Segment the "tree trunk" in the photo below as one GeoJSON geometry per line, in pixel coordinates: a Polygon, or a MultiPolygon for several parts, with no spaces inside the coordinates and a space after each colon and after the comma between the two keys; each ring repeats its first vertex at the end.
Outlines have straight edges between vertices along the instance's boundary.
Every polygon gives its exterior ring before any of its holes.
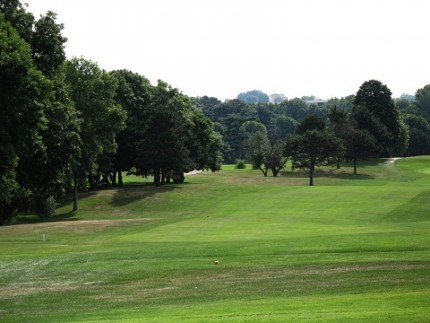
{"type": "Polygon", "coordinates": [[[113,171],[111,179],[112,179],[112,186],[116,186],[117,184],[117,172],[115,171],[113,171]]]}
{"type": "Polygon", "coordinates": [[[103,174],[102,179],[103,184],[105,184],[110,185],[109,178],[110,177],[106,174],[103,174]]]}
{"type": "Polygon", "coordinates": [[[161,185],[165,185],[166,181],[166,178],[167,176],[164,170],[162,170],[161,173],[161,185]]]}
{"type": "Polygon", "coordinates": [[[156,187],[159,187],[160,185],[160,170],[158,169],[159,170],[155,170],[154,173],[154,183],[156,187]]]}
{"type": "Polygon", "coordinates": [[[278,168],[274,167],[272,167],[272,171],[273,177],[278,177],[279,172],[282,170],[282,167],[278,168]]]}
{"type": "Polygon", "coordinates": [[[310,180],[309,184],[310,186],[314,186],[314,172],[315,166],[313,162],[311,162],[310,169],[310,180]]]}
{"type": "Polygon", "coordinates": [[[124,184],[123,181],[122,173],[123,172],[119,170],[118,173],[118,184],[121,188],[124,184]]]}
{"type": "Polygon", "coordinates": [[[78,177],[79,176],[75,175],[74,182],[74,195],[73,208],[72,212],[74,212],[78,211],[78,177]]]}
{"type": "Polygon", "coordinates": [[[0,226],[3,226],[5,221],[4,207],[2,203],[0,203],[0,226]]]}
{"type": "Polygon", "coordinates": [[[268,169],[269,168],[265,168],[259,167],[260,171],[263,173],[264,177],[267,177],[268,169]]]}
{"type": "Polygon", "coordinates": [[[340,158],[337,158],[337,169],[340,169],[340,158]]]}
{"type": "Polygon", "coordinates": [[[357,174],[357,160],[355,157],[353,161],[354,169],[354,174],[357,174]]]}

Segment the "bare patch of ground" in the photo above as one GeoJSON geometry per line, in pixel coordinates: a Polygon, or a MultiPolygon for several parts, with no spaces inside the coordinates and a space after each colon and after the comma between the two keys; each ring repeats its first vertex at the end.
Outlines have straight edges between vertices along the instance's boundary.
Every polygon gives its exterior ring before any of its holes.
{"type": "Polygon", "coordinates": [[[36,232],[57,231],[64,231],[76,233],[82,233],[98,231],[102,231],[108,228],[118,226],[125,224],[135,224],[156,221],[156,219],[152,218],[141,218],[137,219],[123,219],[101,220],[76,220],[62,221],[48,222],[32,224],[24,224],[7,227],[9,234],[17,234],[25,232],[36,232]]]}
{"type": "Polygon", "coordinates": [[[81,288],[81,286],[77,284],[73,285],[58,284],[58,285],[43,287],[31,287],[19,286],[0,288],[0,294],[5,297],[9,297],[22,296],[31,294],[51,292],[58,292],[76,290],[81,288]]]}

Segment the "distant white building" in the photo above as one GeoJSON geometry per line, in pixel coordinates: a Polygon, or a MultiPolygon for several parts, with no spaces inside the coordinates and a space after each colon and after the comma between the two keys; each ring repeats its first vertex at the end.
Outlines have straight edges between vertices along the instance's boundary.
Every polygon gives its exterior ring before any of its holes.
{"type": "Polygon", "coordinates": [[[328,101],[321,99],[315,99],[311,100],[306,100],[305,102],[309,105],[314,105],[320,107],[324,106],[324,104],[328,101]]]}
{"type": "Polygon", "coordinates": [[[287,97],[284,96],[284,94],[271,94],[270,96],[269,94],[269,99],[270,103],[278,104],[283,102],[287,100],[287,97]]]}

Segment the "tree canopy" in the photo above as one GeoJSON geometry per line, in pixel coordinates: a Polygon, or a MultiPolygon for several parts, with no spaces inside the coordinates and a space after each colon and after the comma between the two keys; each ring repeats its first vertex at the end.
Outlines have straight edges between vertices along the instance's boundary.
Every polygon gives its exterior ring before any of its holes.
{"type": "Polygon", "coordinates": [[[265,93],[260,90],[253,90],[241,93],[237,96],[237,99],[247,103],[265,103],[269,102],[269,96],[265,93]]]}
{"type": "Polygon", "coordinates": [[[399,113],[391,96],[391,92],[387,86],[376,80],[371,80],[363,83],[355,96],[353,112],[353,116],[359,129],[364,129],[374,136],[381,152],[389,155],[393,154],[393,151],[397,142],[404,139],[402,129],[403,126],[401,122],[399,113]]]}
{"type": "MultiPolygon", "coordinates": [[[[310,127],[304,131],[299,131],[294,135],[288,138],[286,142],[286,155],[292,157],[292,168],[309,169],[309,185],[314,186],[314,177],[315,167],[325,165],[330,165],[336,163],[336,158],[343,156],[344,148],[340,139],[327,129],[321,129],[313,127],[310,127]]],[[[322,124],[323,121],[318,122],[313,115],[307,120],[305,119],[298,127],[304,129],[306,124],[322,124]]]]}

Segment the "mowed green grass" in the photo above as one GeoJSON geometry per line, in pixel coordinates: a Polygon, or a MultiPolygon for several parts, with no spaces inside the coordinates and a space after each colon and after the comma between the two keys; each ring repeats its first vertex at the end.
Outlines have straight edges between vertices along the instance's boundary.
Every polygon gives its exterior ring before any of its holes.
{"type": "Polygon", "coordinates": [[[154,188],[145,179],[131,178],[124,188],[92,192],[80,195],[80,212],[70,215],[71,204],[67,201],[58,210],[60,221],[16,225],[0,227],[0,322],[167,322],[174,321],[197,322],[347,322],[430,322],[430,157],[400,159],[394,164],[386,164],[383,159],[360,165],[358,176],[351,175],[352,169],[347,165],[338,170],[328,168],[320,169],[315,180],[316,187],[308,187],[307,173],[286,171],[280,178],[264,178],[258,170],[237,170],[230,166],[217,173],[205,173],[188,177],[185,184],[154,188]]]}

